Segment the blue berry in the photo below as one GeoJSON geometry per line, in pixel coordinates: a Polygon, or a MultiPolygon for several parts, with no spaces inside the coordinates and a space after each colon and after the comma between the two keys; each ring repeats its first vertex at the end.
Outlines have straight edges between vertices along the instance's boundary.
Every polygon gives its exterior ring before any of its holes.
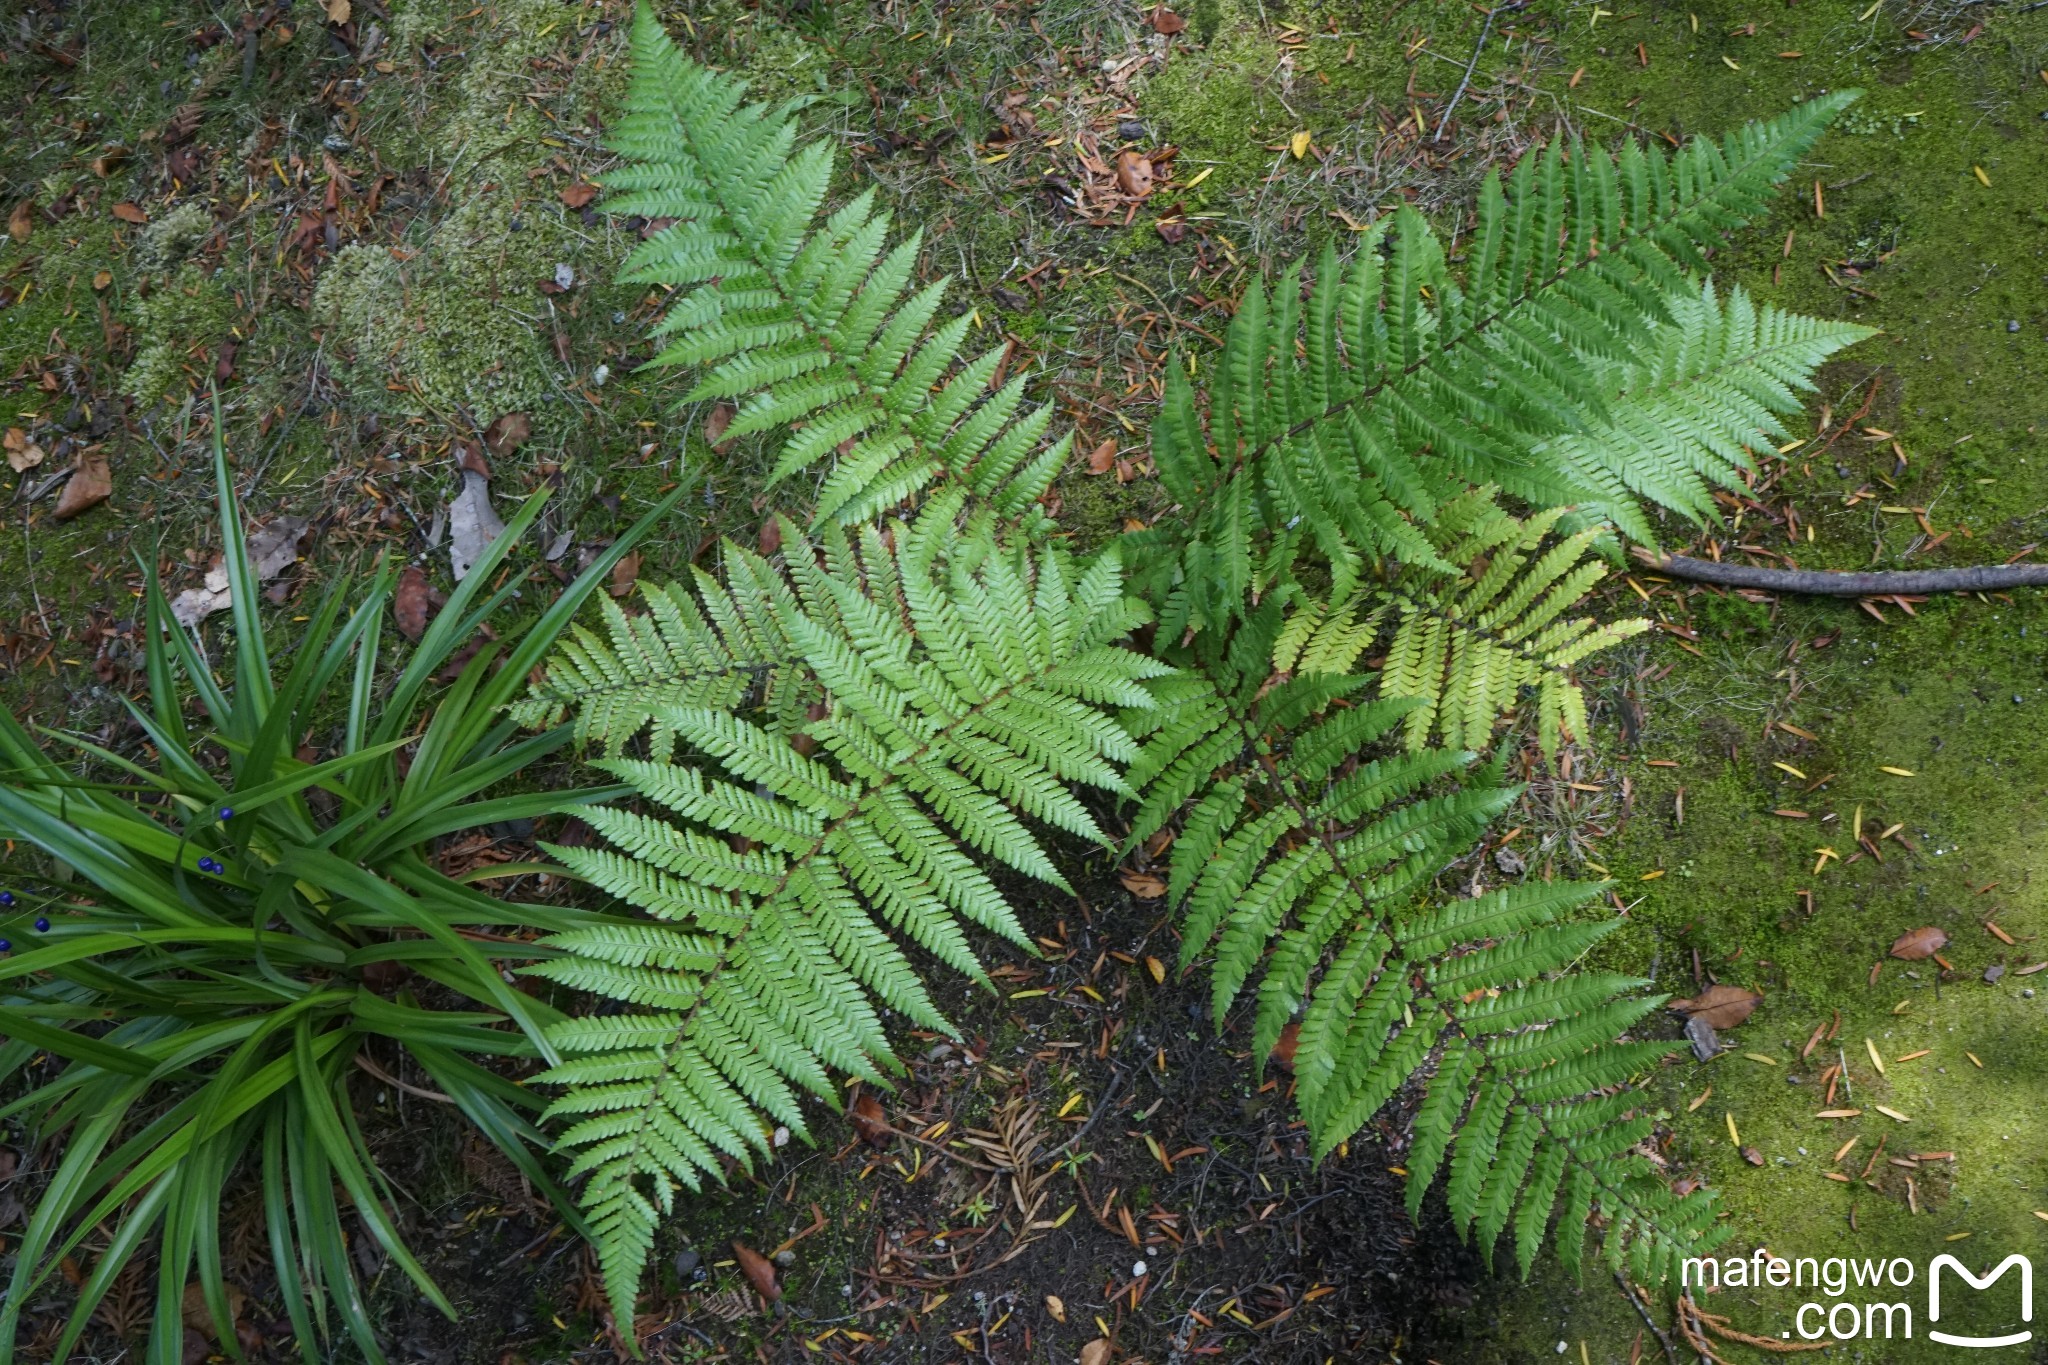
{"type": "Polygon", "coordinates": [[[7,907],[11,908],[15,903],[15,895],[10,891],[0,891],[0,907],[7,907]]]}
{"type": "Polygon", "coordinates": [[[0,953],[10,952],[12,947],[11,941],[4,939],[0,939],[0,953]]]}
{"type": "Polygon", "coordinates": [[[37,932],[47,932],[50,927],[50,920],[46,917],[38,917],[34,922],[34,926],[37,932]]]}
{"type": "Polygon", "coordinates": [[[218,814],[220,819],[224,821],[233,818],[235,812],[232,807],[222,806],[219,810],[218,814]]]}
{"type": "Polygon", "coordinates": [[[216,866],[213,860],[209,857],[202,857],[198,862],[198,867],[200,871],[207,873],[213,872],[216,866]]]}

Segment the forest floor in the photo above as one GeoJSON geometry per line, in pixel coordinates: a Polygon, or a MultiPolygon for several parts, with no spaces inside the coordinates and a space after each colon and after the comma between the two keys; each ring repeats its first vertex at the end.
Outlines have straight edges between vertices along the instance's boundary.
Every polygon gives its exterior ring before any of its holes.
{"type": "MultiPolygon", "coordinates": [[[[1142,438],[1168,353],[1214,345],[1243,282],[1408,200],[1453,227],[1485,172],[1547,138],[1712,135],[1830,88],[1865,89],[1763,223],[1717,255],[1716,274],[1769,302],[1881,329],[1838,361],[1715,541],[1692,551],[1827,568],[1982,564],[2035,553],[2048,526],[2048,9],[1957,0],[1718,0],[1480,5],[1191,0],[1178,12],[1097,2],[713,1],[664,7],[668,26],[701,61],[746,71],[762,98],[810,97],[806,126],[839,148],[839,193],[871,186],[924,236],[924,266],[1080,433],[1054,497],[1084,545],[1160,510],[1142,438]]],[[[623,0],[20,1],[0,29],[0,422],[10,466],[0,544],[0,697],[49,724],[106,735],[137,678],[136,554],[156,556],[172,591],[199,585],[214,556],[206,386],[213,383],[251,514],[306,522],[272,589],[280,618],[384,553],[445,573],[459,448],[486,443],[498,502],[555,489],[535,546],[565,573],[690,468],[705,481],[692,518],[636,561],[658,578],[761,524],[765,449],[635,370],[661,298],[611,279],[635,232],[591,202],[621,76],[623,0]]],[[[1720,1057],[1664,1069],[1665,1160],[1721,1192],[1734,1255],[1959,1257],[1976,1269],[2048,1246],[2048,975],[2048,861],[2048,610],[2038,595],[1875,603],[1794,601],[1692,588],[1637,571],[1609,582],[1605,611],[1653,616],[1663,629],[1591,670],[1598,732],[1555,773],[1537,768],[1516,820],[1451,874],[1462,884],[1548,874],[1612,876],[1629,924],[1601,952],[1677,996],[1723,982],[1763,993],[1720,1057]],[[1893,940],[1928,927],[1947,935],[1937,957],[1894,959],[1893,940]]],[[[1601,1267],[1574,1284],[1547,1257],[1523,1285],[1458,1243],[1440,1209],[1401,1207],[1399,1114],[1313,1167],[1278,1073],[1257,1079],[1239,1032],[1206,1019],[1145,867],[1076,848],[1067,861],[1080,897],[1036,902],[1041,957],[992,951],[1004,997],[948,1001],[962,1038],[930,1038],[883,1113],[908,1139],[822,1122],[822,1141],[689,1208],[667,1232],[639,1329],[664,1360],[1069,1361],[1100,1337],[1125,1361],[1691,1361],[1664,1299],[1634,1305],[1601,1267]],[[786,1262],[772,1308],[739,1275],[733,1241],[786,1262]]],[[[589,1260],[527,1191],[430,1104],[363,1082],[362,1106],[461,1322],[443,1323],[364,1253],[396,1359],[451,1363],[612,1359],[589,1260]]],[[[1784,1344],[1805,1291],[1736,1287],[1701,1298],[1731,1329],[1784,1344]]],[[[147,1277],[103,1310],[93,1358],[116,1360],[147,1313],[147,1277]]],[[[229,1268],[262,1301],[261,1232],[251,1202],[229,1268]]],[[[1933,1360],[1923,1321],[1914,1342],[1849,1343],[1828,1359],[1933,1360]]],[[[2017,1313],[2010,1280],[1970,1305],[1985,1330],[2017,1313]]],[[[35,1172],[0,1190],[0,1238],[11,1240],[35,1172]]],[[[1717,1336],[1727,1360],[1767,1358],[1717,1336]]]]}

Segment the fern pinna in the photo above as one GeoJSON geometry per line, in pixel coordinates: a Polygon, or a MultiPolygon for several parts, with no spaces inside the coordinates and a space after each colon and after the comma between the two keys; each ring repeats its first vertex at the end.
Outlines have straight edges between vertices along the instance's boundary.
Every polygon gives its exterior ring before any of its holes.
{"type": "Polygon", "coordinates": [[[1253,1010],[1253,1054],[1264,1059],[1294,1021],[1296,1096],[1319,1158],[1352,1136],[1413,1077],[1425,1075],[1406,1162],[1411,1210],[1442,1169],[1451,1214],[1486,1253],[1509,1225],[1525,1272],[1556,1215],[1561,1254],[1573,1268],[1593,1215],[1604,1221],[1607,1255],[1649,1281],[1720,1239],[1707,1195],[1676,1195],[1635,1150],[1654,1122],[1629,1084],[1673,1049],[1668,1043],[1616,1041],[1661,1001],[1631,994],[1645,983],[1605,972],[1563,972],[1617,923],[1566,918],[1602,885],[1535,882],[1460,901],[1425,895],[1429,882],[1517,797],[1493,764],[1474,770],[1470,751],[1374,752],[1419,705],[1407,696],[1360,701],[1371,680],[1349,673],[1268,674],[1264,666],[1284,625],[1278,605],[1262,605],[1201,666],[1154,685],[1159,704],[1130,718],[1146,747],[1127,777],[1142,793],[1130,841],[1147,841],[1182,814],[1170,857],[1169,899],[1184,908],[1182,966],[1210,953],[1214,1016],[1220,1021],[1263,964],[1253,1010]]]}
{"type": "MultiPolygon", "coordinates": [[[[1110,708],[1150,706],[1143,684],[1172,670],[1117,643],[1149,614],[1124,592],[1114,554],[1080,572],[1059,549],[1036,551],[996,534],[986,511],[961,524],[962,491],[934,498],[914,522],[845,535],[828,526],[814,547],[790,524],[778,562],[727,545],[727,576],[751,638],[778,641],[801,676],[803,710],[767,705],[755,717],[718,705],[662,705],[652,719],[680,751],[672,760],[610,756],[598,765],[641,795],[641,805],[578,808],[605,846],[550,848],[571,872],[648,913],[644,923],[571,931],[543,941],[563,955],[525,970],[636,1007],[634,1012],[574,1019],[548,1032],[566,1061],[538,1079],[570,1087],[550,1114],[577,1118],[560,1140],[569,1149],[616,1312],[628,1322],[653,1233],[678,1184],[692,1188],[769,1149],[772,1122],[806,1135],[798,1091],[836,1104],[833,1071],[879,1083],[896,1064],[878,1009],[950,1033],[906,951],[882,925],[953,969],[987,985],[963,924],[1030,946],[1014,912],[973,855],[1060,887],[1066,883],[1022,819],[1100,843],[1106,839],[1069,784],[1125,791],[1120,769],[1137,751],[1110,708]]],[[[639,649],[645,641],[614,621],[614,649],[639,649]]]]}
{"type": "Polygon", "coordinates": [[[1003,513],[1023,514],[1069,458],[1071,434],[1045,445],[1050,409],[1026,407],[1022,373],[989,391],[1002,364],[1002,348],[962,361],[971,315],[930,327],[946,292],[944,279],[910,292],[922,233],[884,250],[891,220],[865,191],[814,227],[833,174],[832,145],[822,139],[796,151],[793,106],[746,105],[744,83],[694,64],[680,54],[647,5],[639,5],[633,22],[627,109],[606,140],[624,162],[606,177],[608,212],[674,221],[634,249],[621,266],[621,279],[685,290],[654,329],[669,342],[649,365],[702,370],[685,403],[724,397],[741,401],[725,439],[770,431],[785,432],[770,486],[825,464],[815,516],[854,523],[887,511],[947,475],[1003,513]]]}
{"type": "Polygon", "coordinates": [[[1420,751],[1433,735],[1452,748],[1485,747],[1501,717],[1515,710],[1525,690],[1534,698],[1533,730],[1545,754],[1554,756],[1561,742],[1585,737],[1586,706],[1570,669],[1587,656],[1649,628],[1640,618],[1607,623],[1566,615],[1606,573],[1604,566],[1586,557],[1601,531],[1590,527],[1564,538],[1551,536],[1567,509],[1548,509],[1521,520],[1501,510],[1492,489],[1480,488],[1448,501],[1424,530],[1434,551],[1460,572],[1449,578],[1425,567],[1404,566],[1388,581],[1331,604],[1292,587],[1281,598],[1299,597],[1275,640],[1271,665],[1280,674],[1348,672],[1359,657],[1384,640],[1386,653],[1378,694],[1415,700],[1403,723],[1409,749],[1420,751]]]}
{"type": "Polygon", "coordinates": [[[1536,507],[1580,506],[1649,538],[1636,498],[1697,515],[1701,479],[1725,482],[1748,461],[1739,450],[1791,404],[1791,384],[1867,329],[1759,314],[1737,293],[1724,306],[1702,290],[1703,253],[1752,216],[1855,91],[1840,92],[1675,153],[1627,141],[1618,153],[1558,140],[1520,162],[1505,184],[1489,173],[1455,274],[1444,244],[1418,212],[1404,204],[1365,233],[1347,265],[1327,246],[1305,290],[1301,265],[1246,291],[1200,396],[1184,362],[1169,364],[1151,449],[1178,511],[1131,545],[1168,634],[1229,622],[1308,552],[1327,560],[1340,599],[1360,581],[1367,558],[1387,554],[1444,568],[1419,528],[1470,485],[1491,484],[1536,507]],[[1605,454],[1607,431],[1627,434],[1625,447],[1605,454]]]}

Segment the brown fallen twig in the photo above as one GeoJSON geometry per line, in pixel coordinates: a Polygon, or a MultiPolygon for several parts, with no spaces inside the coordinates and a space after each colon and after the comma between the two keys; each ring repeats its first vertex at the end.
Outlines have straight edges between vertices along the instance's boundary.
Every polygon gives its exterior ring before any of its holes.
{"type": "Polygon", "coordinates": [[[1895,595],[2001,591],[2023,587],[2048,586],[2048,564],[2006,564],[1953,569],[1859,572],[1842,572],[1763,568],[1745,564],[1701,560],[1683,556],[1661,556],[1639,547],[1633,553],[1645,566],[1674,578],[1723,586],[1783,593],[1853,597],[1886,597],[1895,595]]]}

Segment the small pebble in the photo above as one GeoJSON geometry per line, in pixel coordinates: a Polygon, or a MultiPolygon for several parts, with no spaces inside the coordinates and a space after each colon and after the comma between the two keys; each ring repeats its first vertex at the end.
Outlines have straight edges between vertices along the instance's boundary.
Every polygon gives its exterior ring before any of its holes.
{"type": "Polygon", "coordinates": [[[1141,1278],[1147,1274],[1148,1270],[1148,1265],[1146,1261],[1140,1260],[1133,1263],[1132,1272],[1133,1279],[1141,1278]]]}
{"type": "Polygon", "coordinates": [[[2025,988],[2022,992],[2023,998],[2031,999],[2034,998],[2035,993],[2033,988],[2025,988]]]}
{"type": "Polygon", "coordinates": [[[2021,323],[2017,320],[2009,320],[2007,324],[2007,329],[2008,333],[2018,333],[2021,329],[2021,323]]]}
{"type": "Polygon", "coordinates": [[[1988,984],[1996,984],[2005,974],[2006,968],[2002,965],[1994,964],[1984,969],[1983,980],[1988,984]]]}
{"type": "Polygon", "coordinates": [[[776,1253],[773,1259],[777,1265],[787,1268],[793,1265],[797,1258],[794,1249],[784,1249],[776,1253]]]}

